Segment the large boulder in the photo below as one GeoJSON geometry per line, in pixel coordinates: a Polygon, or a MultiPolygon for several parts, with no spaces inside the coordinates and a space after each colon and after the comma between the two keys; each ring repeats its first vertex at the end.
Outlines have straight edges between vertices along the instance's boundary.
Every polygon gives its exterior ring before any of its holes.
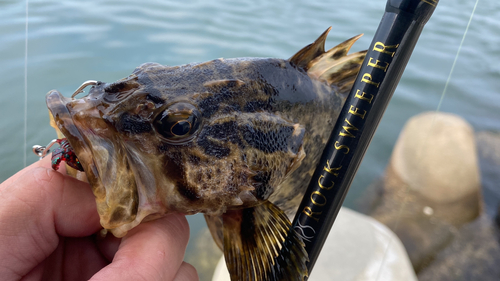
{"type": "Polygon", "coordinates": [[[405,186],[419,195],[433,207],[436,215],[445,219],[450,223],[458,226],[477,217],[481,207],[480,192],[481,184],[474,132],[471,126],[459,116],[447,113],[428,112],[415,116],[408,121],[400,135],[393,151],[390,162],[390,168],[396,177],[398,177],[405,186]]]}
{"type": "Polygon", "coordinates": [[[413,265],[417,272],[429,264],[438,252],[445,248],[452,240],[461,226],[477,218],[482,209],[481,186],[474,132],[470,125],[460,117],[452,114],[431,112],[418,115],[409,120],[402,131],[395,146],[379,190],[380,195],[367,213],[391,228],[398,236],[406,247],[413,265]]]}

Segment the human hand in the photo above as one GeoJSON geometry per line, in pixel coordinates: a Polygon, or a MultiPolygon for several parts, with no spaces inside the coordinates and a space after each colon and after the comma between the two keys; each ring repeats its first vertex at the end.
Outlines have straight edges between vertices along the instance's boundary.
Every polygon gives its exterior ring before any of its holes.
{"type": "Polygon", "coordinates": [[[103,238],[96,234],[100,229],[99,219],[96,209],[94,197],[88,184],[66,175],[63,164],[59,173],[50,168],[50,155],[15,174],[0,185],[0,275],[2,280],[89,280],[93,281],[104,280],[108,281],[117,280],[198,280],[196,270],[183,259],[189,236],[189,226],[184,215],[172,214],[163,218],[141,224],[133,229],[121,240],[109,235],[103,238]]]}

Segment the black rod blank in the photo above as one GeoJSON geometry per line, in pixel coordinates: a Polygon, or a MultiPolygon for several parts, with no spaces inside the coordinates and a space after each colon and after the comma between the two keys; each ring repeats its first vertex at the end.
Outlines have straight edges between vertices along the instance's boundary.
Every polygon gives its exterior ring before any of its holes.
{"type": "Polygon", "coordinates": [[[377,127],[401,77],[424,26],[432,14],[439,0],[388,0],[385,11],[362,66],[338,119],[292,224],[293,228],[304,241],[306,250],[309,256],[308,271],[310,273],[339,211],[352,181],[377,127]]]}

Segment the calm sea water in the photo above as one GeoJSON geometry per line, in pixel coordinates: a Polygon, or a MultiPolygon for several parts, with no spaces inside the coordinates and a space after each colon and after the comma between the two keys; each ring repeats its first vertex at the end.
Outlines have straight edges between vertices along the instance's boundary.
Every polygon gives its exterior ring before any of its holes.
{"type": "MultiPolygon", "coordinates": [[[[28,164],[37,160],[30,150],[33,144],[44,145],[56,136],[50,126],[44,99],[48,90],[57,89],[68,97],[84,80],[114,81],[130,74],[137,65],[148,61],[171,65],[205,61],[221,57],[269,57],[288,58],[301,48],[311,42],[329,26],[334,26],[327,41],[327,49],[358,33],[366,34],[353,46],[353,51],[367,49],[383,13],[386,0],[319,1],[315,0],[264,1],[260,0],[176,1],[29,1],[28,22],[27,83],[27,118],[25,118],[25,47],[26,7],[24,2],[1,0],[0,5],[0,131],[0,181],[4,180],[24,166],[24,154],[28,164]],[[27,136],[25,140],[24,125],[27,121],[27,136]]],[[[346,206],[352,206],[354,201],[372,181],[383,173],[395,141],[406,120],[419,112],[436,110],[475,1],[441,1],[423,32],[412,57],[354,181],[346,201],[346,206]]],[[[440,110],[458,114],[470,122],[476,131],[500,131],[500,6],[496,0],[481,0],[478,6],[440,110]]],[[[193,234],[203,225],[201,216],[190,217],[193,234]]]]}

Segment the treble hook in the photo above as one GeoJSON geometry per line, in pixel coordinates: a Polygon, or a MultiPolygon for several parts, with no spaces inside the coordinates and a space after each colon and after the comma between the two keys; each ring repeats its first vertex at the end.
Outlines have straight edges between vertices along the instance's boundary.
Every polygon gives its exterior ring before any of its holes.
{"type": "Polygon", "coordinates": [[[84,82],[83,83],[76,91],[75,91],[71,97],[72,98],[73,98],[80,93],[88,86],[92,86],[97,84],[99,82],[95,80],[88,80],[84,82]]]}

